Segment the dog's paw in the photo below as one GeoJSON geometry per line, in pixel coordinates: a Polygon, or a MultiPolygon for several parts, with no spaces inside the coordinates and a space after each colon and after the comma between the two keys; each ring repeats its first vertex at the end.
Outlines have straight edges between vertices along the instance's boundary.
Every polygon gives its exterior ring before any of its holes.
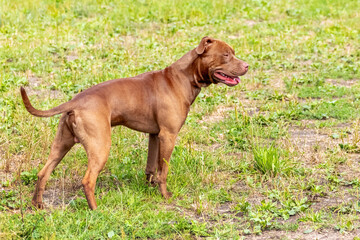
{"type": "Polygon", "coordinates": [[[36,208],[40,209],[44,209],[44,205],[43,202],[38,202],[33,200],[32,203],[36,208]]]}
{"type": "Polygon", "coordinates": [[[168,199],[172,197],[172,193],[167,191],[166,182],[162,182],[164,183],[159,183],[159,189],[162,195],[165,199],[168,199]]]}
{"type": "Polygon", "coordinates": [[[150,186],[155,187],[157,184],[156,177],[152,174],[146,174],[146,180],[147,182],[150,186]]]}
{"type": "Polygon", "coordinates": [[[162,194],[165,199],[168,199],[172,197],[173,196],[172,192],[168,192],[168,190],[166,193],[162,194]]]}

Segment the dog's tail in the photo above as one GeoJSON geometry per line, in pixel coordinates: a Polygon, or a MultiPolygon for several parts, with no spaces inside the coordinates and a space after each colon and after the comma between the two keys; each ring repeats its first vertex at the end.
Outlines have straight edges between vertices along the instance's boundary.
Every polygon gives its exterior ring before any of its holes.
{"type": "Polygon", "coordinates": [[[65,112],[72,110],[73,106],[73,102],[67,102],[60,105],[49,110],[39,110],[34,108],[31,104],[27,94],[24,88],[22,87],[21,86],[20,90],[23,102],[28,112],[33,115],[39,117],[48,117],[52,116],[65,112]]]}

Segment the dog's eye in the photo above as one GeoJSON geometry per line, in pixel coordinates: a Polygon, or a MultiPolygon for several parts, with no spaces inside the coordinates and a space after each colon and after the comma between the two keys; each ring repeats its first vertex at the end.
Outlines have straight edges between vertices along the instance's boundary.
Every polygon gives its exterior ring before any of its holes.
{"type": "Polygon", "coordinates": [[[223,54],[225,57],[228,57],[229,55],[230,54],[227,53],[223,54]]]}

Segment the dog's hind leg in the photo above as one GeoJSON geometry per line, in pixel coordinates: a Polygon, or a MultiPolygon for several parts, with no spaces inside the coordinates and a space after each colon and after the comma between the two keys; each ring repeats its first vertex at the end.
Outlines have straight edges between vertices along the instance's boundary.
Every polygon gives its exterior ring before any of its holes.
{"type": "Polygon", "coordinates": [[[38,179],[36,185],[35,191],[33,196],[32,203],[35,207],[43,208],[43,204],[42,197],[45,187],[47,181],[51,173],[75,143],[74,141],[74,137],[66,123],[66,119],[67,115],[63,114],[60,120],[57,132],[54,140],[52,144],[50,154],[47,161],[45,165],[42,169],[38,174],[38,179]]]}
{"type": "Polygon", "coordinates": [[[78,136],[80,141],[83,145],[86,151],[88,158],[88,167],[82,182],[83,187],[88,204],[91,209],[94,210],[98,207],[97,206],[94,193],[95,193],[95,187],[97,178],[99,174],[105,165],[109,155],[111,144],[111,128],[110,121],[106,119],[96,116],[97,119],[92,119],[92,121],[87,120],[87,118],[81,118],[81,124],[77,124],[80,128],[74,128],[74,133],[78,136]]]}

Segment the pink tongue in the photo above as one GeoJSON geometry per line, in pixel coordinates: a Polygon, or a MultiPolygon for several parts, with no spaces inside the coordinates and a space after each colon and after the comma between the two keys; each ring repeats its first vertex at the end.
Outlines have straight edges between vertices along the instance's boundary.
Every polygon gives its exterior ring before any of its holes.
{"type": "Polygon", "coordinates": [[[240,79],[236,77],[234,78],[229,77],[221,75],[221,74],[216,73],[216,75],[227,83],[234,84],[238,84],[240,81],[240,79]]]}
{"type": "Polygon", "coordinates": [[[240,79],[238,78],[232,78],[226,77],[223,79],[227,82],[232,83],[239,83],[240,79]]]}
{"type": "Polygon", "coordinates": [[[238,83],[240,83],[240,78],[234,78],[234,80],[238,83]]]}

